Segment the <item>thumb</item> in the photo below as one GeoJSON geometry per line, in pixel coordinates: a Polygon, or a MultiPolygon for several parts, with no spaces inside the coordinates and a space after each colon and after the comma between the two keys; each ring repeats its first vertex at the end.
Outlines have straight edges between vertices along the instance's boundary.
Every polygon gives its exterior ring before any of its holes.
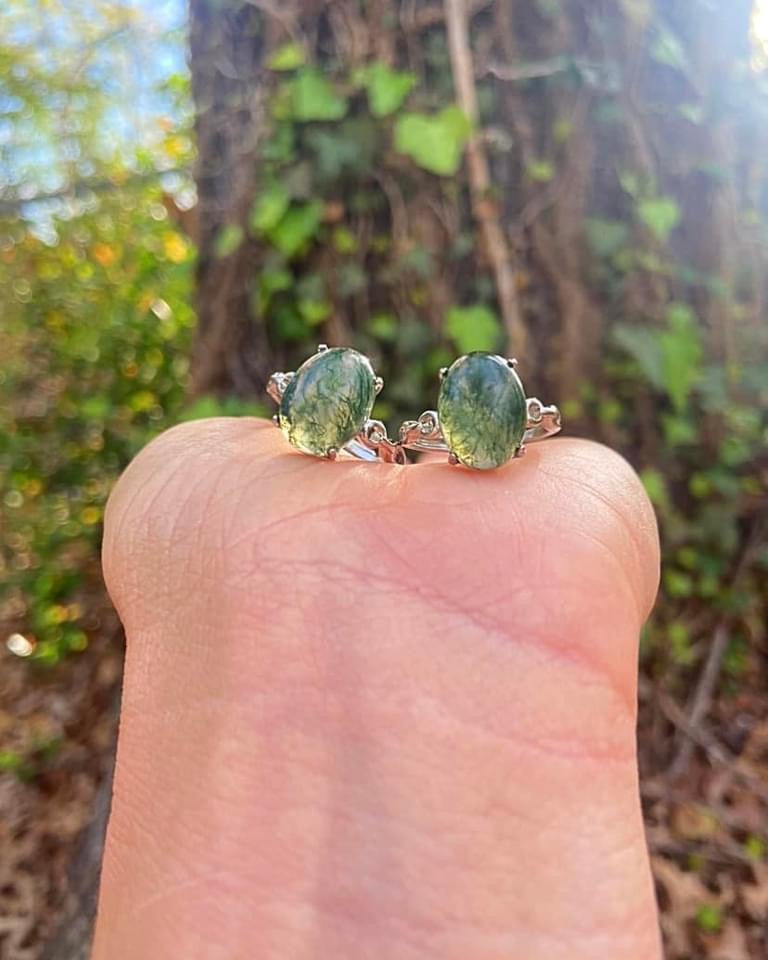
{"type": "Polygon", "coordinates": [[[526,459],[485,475],[433,463],[409,467],[312,460],[287,448],[279,432],[259,420],[201,421],[176,428],[154,442],[130,466],[109,502],[104,544],[104,573],[129,637],[113,811],[104,866],[94,960],[164,959],[501,960],[656,960],[660,957],[653,892],[643,835],[635,759],[636,639],[658,585],[658,544],[653,513],[634,474],[620,457],[595,444],[565,439],[532,446],[526,459]]]}

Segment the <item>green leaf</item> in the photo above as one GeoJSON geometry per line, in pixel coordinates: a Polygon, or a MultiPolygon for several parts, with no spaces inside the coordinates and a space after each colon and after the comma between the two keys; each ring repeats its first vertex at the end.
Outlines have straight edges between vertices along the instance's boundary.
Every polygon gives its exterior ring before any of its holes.
{"type": "Polygon", "coordinates": [[[375,62],[366,69],[364,77],[364,84],[366,88],[371,112],[374,116],[380,118],[388,116],[398,110],[416,83],[416,76],[412,73],[392,70],[383,63],[375,62]]]}
{"type": "Polygon", "coordinates": [[[278,48],[270,57],[267,62],[267,68],[276,71],[291,71],[303,66],[306,61],[304,50],[299,44],[293,43],[287,43],[278,48]]]}
{"type": "Polygon", "coordinates": [[[701,930],[707,933],[717,933],[722,929],[723,919],[721,909],[719,905],[713,903],[711,904],[702,904],[698,909],[696,913],[696,923],[701,930]]]}
{"type": "Polygon", "coordinates": [[[295,126],[289,122],[275,122],[269,138],[265,141],[261,150],[261,159],[275,163],[284,163],[294,158],[295,150],[295,126]]]}
{"type": "Polygon", "coordinates": [[[526,166],[525,171],[529,179],[535,182],[545,183],[551,181],[555,174],[555,169],[553,164],[547,160],[533,160],[526,166]]]}
{"type": "Polygon", "coordinates": [[[310,335],[310,328],[306,322],[299,314],[292,304],[278,304],[273,313],[272,319],[279,337],[286,342],[300,341],[310,335]]]}
{"type": "Polygon", "coordinates": [[[341,254],[349,254],[353,253],[357,250],[358,244],[356,236],[346,226],[339,226],[333,231],[332,238],[333,245],[336,251],[341,254]]]}
{"type": "MultiPolygon", "coordinates": [[[[671,658],[674,663],[683,666],[687,665],[693,662],[694,658],[694,653],[691,647],[690,640],[690,632],[688,628],[685,624],[678,622],[673,622],[668,626],[667,637],[669,644],[671,658]]],[[[674,576],[672,580],[674,584],[674,576]]],[[[688,595],[684,593],[681,595],[688,595]]]]}
{"type": "Polygon", "coordinates": [[[372,165],[376,141],[376,131],[369,116],[348,119],[330,128],[318,127],[310,128],[305,135],[305,142],[311,153],[310,159],[318,175],[326,180],[336,180],[345,172],[362,172],[372,165]]]}
{"type": "Polygon", "coordinates": [[[638,204],[637,209],[639,218],[644,224],[661,242],[665,242],[674,228],[679,224],[681,217],[681,212],[677,203],[673,198],[665,196],[642,199],[638,204]]]}
{"type": "Polygon", "coordinates": [[[688,57],[678,37],[665,25],[659,24],[656,31],[656,36],[650,48],[651,57],[659,63],[668,66],[681,72],[685,72],[689,66],[688,57]]]}
{"type": "Polygon", "coordinates": [[[295,120],[302,122],[339,120],[347,114],[347,100],[338,94],[326,76],[315,68],[305,67],[298,72],[292,86],[292,99],[291,103],[292,115],[295,120]]]}
{"type": "Polygon", "coordinates": [[[758,862],[765,859],[768,848],[764,839],[758,835],[750,834],[744,842],[744,850],[748,858],[754,862],[758,862]]]}
{"type": "Polygon", "coordinates": [[[658,508],[665,511],[669,506],[669,495],[666,481],[662,473],[656,467],[648,467],[640,472],[640,478],[651,502],[658,508]]]}
{"type": "Polygon", "coordinates": [[[501,331],[497,315],[488,307],[481,304],[464,307],[451,307],[447,313],[445,331],[462,354],[474,351],[493,351],[498,349],[501,331]]]}
{"type": "Polygon", "coordinates": [[[391,314],[384,313],[380,313],[372,316],[368,324],[368,330],[373,337],[384,342],[395,342],[398,331],[398,322],[396,317],[391,314]]]}
{"type": "Polygon", "coordinates": [[[270,293],[274,293],[288,290],[292,286],[294,278],[291,272],[284,268],[278,267],[265,269],[259,274],[259,284],[264,291],[270,293]]]}
{"type": "Polygon", "coordinates": [[[299,312],[304,320],[309,324],[313,326],[321,323],[328,318],[331,313],[331,306],[327,301],[311,299],[301,299],[298,303],[299,312]]]}
{"type": "Polygon", "coordinates": [[[265,313],[273,297],[277,293],[288,290],[293,286],[294,278],[290,271],[282,267],[267,267],[258,274],[257,284],[256,299],[258,312],[261,314],[265,313]]]}
{"type": "Polygon", "coordinates": [[[308,243],[317,233],[321,223],[323,205],[317,201],[308,203],[292,206],[280,221],[268,234],[270,241],[284,256],[291,258],[302,252],[308,243]]]}
{"type": "Polygon", "coordinates": [[[676,411],[680,413],[685,410],[691,390],[700,377],[703,354],[695,315],[689,306],[683,303],[674,303],[669,306],[667,313],[667,329],[661,332],[658,337],[661,355],[664,387],[676,411]]]}
{"type": "Polygon", "coordinates": [[[625,248],[629,239],[629,228],[623,221],[597,218],[590,218],[585,221],[585,228],[588,241],[594,253],[600,257],[608,257],[625,248]]]}
{"type": "Polygon", "coordinates": [[[214,242],[214,253],[217,258],[224,258],[232,254],[239,248],[243,241],[245,236],[243,228],[237,224],[228,224],[219,230],[214,242]]]}
{"type": "Polygon", "coordinates": [[[437,175],[450,176],[457,172],[461,163],[463,150],[471,131],[471,125],[461,110],[455,106],[449,106],[434,115],[411,113],[404,114],[398,118],[395,127],[395,147],[397,151],[410,157],[419,167],[437,175]]]}
{"type": "Polygon", "coordinates": [[[697,431],[698,427],[694,420],[688,416],[682,417],[678,415],[662,414],[661,421],[664,441],[670,448],[682,445],[696,444],[700,440],[697,431]]]}
{"type": "Polygon", "coordinates": [[[682,103],[678,108],[679,114],[693,124],[700,125],[704,122],[705,116],[705,112],[704,108],[701,104],[693,103],[682,103]]]}
{"type": "Polygon", "coordinates": [[[637,200],[640,192],[640,180],[637,174],[631,171],[624,171],[619,174],[619,181],[623,190],[637,200]]]}
{"type": "Polygon", "coordinates": [[[273,229],[284,216],[290,204],[291,197],[288,191],[281,183],[271,183],[257,197],[254,203],[249,221],[252,230],[256,233],[266,233],[273,229]]]}
{"type": "Polygon", "coordinates": [[[5,750],[0,752],[0,772],[4,773],[8,772],[15,773],[23,766],[23,759],[21,755],[13,751],[5,750]]]}
{"type": "Polygon", "coordinates": [[[662,356],[657,333],[651,329],[645,328],[639,326],[619,325],[614,332],[614,337],[619,346],[634,359],[646,379],[652,386],[661,391],[665,385],[662,356]]]}

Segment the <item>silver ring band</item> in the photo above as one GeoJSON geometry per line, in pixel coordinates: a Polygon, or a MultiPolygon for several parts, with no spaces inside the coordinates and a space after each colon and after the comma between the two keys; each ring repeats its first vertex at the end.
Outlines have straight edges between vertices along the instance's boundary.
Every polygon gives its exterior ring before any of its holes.
{"type": "MultiPolygon", "coordinates": [[[[400,443],[404,448],[420,452],[440,452],[451,453],[450,448],[444,438],[440,423],[438,412],[433,409],[422,414],[417,421],[407,421],[400,427],[400,443]]],[[[526,398],[527,417],[525,430],[522,443],[516,456],[524,455],[525,444],[548,438],[558,433],[562,428],[562,420],[559,408],[555,405],[544,405],[537,397],[526,398]]]]}

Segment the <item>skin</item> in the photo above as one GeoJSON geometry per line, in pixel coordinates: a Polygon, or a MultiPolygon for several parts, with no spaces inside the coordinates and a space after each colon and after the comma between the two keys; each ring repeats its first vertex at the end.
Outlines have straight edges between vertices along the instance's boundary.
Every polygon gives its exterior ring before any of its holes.
{"type": "Polygon", "coordinates": [[[176,427],[149,445],[125,472],[108,505],[104,550],[105,577],[127,631],[127,662],[114,800],[104,864],[94,960],[427,960],[660,960],[656,910],[641,820],[635,748],[637,638],[658,586],[658,543],[654,516],[635,474],[619,456],[593,443],[565,438],[532,445],[524,459],[483,474],[434,462],[411,467],[316,460],[296,453],[270,423],[242,418],[202,421],[176,427]]]}

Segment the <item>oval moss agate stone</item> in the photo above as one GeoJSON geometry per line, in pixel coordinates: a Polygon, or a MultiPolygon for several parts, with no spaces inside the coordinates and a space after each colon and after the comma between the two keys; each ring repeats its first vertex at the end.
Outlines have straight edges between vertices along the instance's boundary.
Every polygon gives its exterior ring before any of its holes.
{"type": "Polygon", "coordinates": [[[509,461],[521,444],[527,421],[526,399],[521,382],[515,371],[504,358],[486,353],[476,352],[460,358],[449,368],[442,382],[438,406],[438,411],[443,434],[450,449],[464,465],[477,469],[486,470],[497,468],[509,461]]]}
{"type": "Polygon", "coordinates": [[[279,411],[279,422],[283,433],[291,444],[306,454],[325,457],[331,449],[339,450],[359,433],[370,416],[376,395],[375,375],[369,360],[357,351],[347,348],[331,348],[314,355],[302,364],[288,384],[282,398],[279,411]]]}

